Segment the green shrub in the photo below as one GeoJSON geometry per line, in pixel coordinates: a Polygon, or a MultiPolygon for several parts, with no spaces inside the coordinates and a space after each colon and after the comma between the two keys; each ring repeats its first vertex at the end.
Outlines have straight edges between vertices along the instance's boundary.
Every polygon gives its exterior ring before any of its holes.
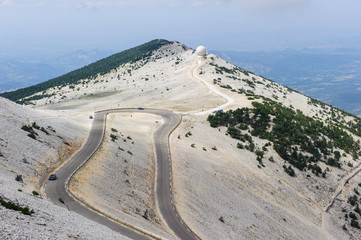
{"type": "Polygon", "coordinates": [[[17,175],[15,178],[15,180],[19,182],[23,182],[23,180],[22,175],[17,175]]]}
{"type": "Polygon", "coordinates": [[[356,206],[354,210],[354,211],[360,215],[361,217],[361,209],[360,209],[358,204],[356,204],[356,206]]]}
{"type": "Polygon", "coordinates": [[[348,231],[347,230],[345,223],[342,228],[344,231],[348,231]]]}
{"type": "Polygon", "coordinates": [[[295,173],[292,167],[290,166],[286,167],[288,166],[284,165],[283,166],[284,171],[290,175],[290,176],[294,177],[295,175],[295,173]]]}
{"type": "Polygon", "coordinates": [[[20,128],[23,130],[29,132],[33,131],[33,128],[32,127],[27,125],[24,125],[20,128]]]}
{"type": "Polygon", "coordinates": [[[115,142],[113,141],[117,140],[118,137],[114,134],[110,134],[111,140],[111,141],[115,142]]]}
{"type": "Polygon", "coordinates": [[[37,126],[35,122],[31,125],[33,125],[33,126],[32,126],[28,125],[24,125],[20,128],[23,130],[28,132],[30,134],[26,135],[29,136],[31,138],[36,140],[36,136],[39,135],[34,131],[33,127],[34,126],[36,127],[36,129],[40,128],[41,127],[37,126]]]}
{"type": "Polygon", "coordinates": [[[258,158],[259,157],[262,159],[264,155],[264,151],[258,150],[255,151],[255,152],[258,158]]]}
{"type": "Polygon", "coordinates": [[[311,168],[312,173],[313,173],[317,176],[320,174],[322,174],[322,169],[316,164],[309,164],[307,168],[310,170],[311,168]]]}
{"type": "Polygon", "coordinates": [[[10,201],[1,200],[1,205],[8,209],[12,209],[13,210],[22,212],[22,214],[27,215],[31,215],[35,212],[32,210],[30,210],[28,206],[24,207],[19,206],[19,205],[14,203],[10,201]]]}
{"type": "Polygon", "coordinates": [[[36,135],[32,133],[28,133],[30,134],[26,135],[35,140],[36,140],[36,135]]]}
{"type": "Polygon", "coordinates": [[[246,147],[249,151],[253,152],[255,147],[254,143],[252,142],[247,146],[246,147]],[[249,148],[247,148],[247,147],[248,147],[249,148]]]}
{"type": "Polygon", "coordinates": [[[37,125],[36,122],[33,122],[32,125],[32,127],[39,130],[40,128],[41,127],[37,125]]]}
{"type": "Polygon", "coordinates": [[[359,229],[361,228],[357,220],[353,219],[351,221],[351,227],[353,227],[359,229]]]}
{"type": "Polygon", "coordinates": [[[25,215],[31,215],[35,212],[32,210],[30,210],[27,206],[23,208],[22,207],[21,212],[25,215]]]}
{"type": "Polygon", "coordinates": [[[351,196],[348,198],[348,203],[349,203],[353,206],[355,206],[357,202],[357,196],[355,195],[351,196]]]}
{"type": "Polygon", "coordinates": [[[355,194],[360,195],[359,190],[358,192],[357,188],[352,189],[354,190],[355,194]]]}
{"type": "MultiPolygon", "coordinates": [[[[212,128],[223,126],[227,128],[227,133],[230,137],[243,141],[249,141],[249,145],[244,146],[249,150],[254,151],[255,144],[250,140],[246,138],[246,134],[242,134],[241,130],[250,129],[251,135],[259,138],[268,140],[280,157],[293,166],[302,171],[307,167],[317,175],[323,174],[321,169],[315,163],[322,161],[331,166],[337,167],[341,167],[340,159],[342,154],[334,148],[341,149],[350,154],[357,155],[360,151],[360,146],[348,132],[355,132],[352,128],[348,128],[342,125],[332,124],[325,124],[322,122],[304,115],[301,111],[285,107],[269,99],[263,97],[263,103],[252,102],[253,108],[240,108],[223,112],[217,112],[208,116],[207,120],[212,128]]],[[[360,122],[359,132],[361,136],[361,119],[360,122]]],[[[289,171],[292,175],[292,171],[289,171]]]]}
{"type": "Polygon", "coordinates": [[[350,211],[349,216],[350,218],[356,220],[358,219],[355,213],[351,212],[350,211]]]}
{"type": "Polygon", "coordinates": [[[341,167],[340,161],[339,163],[336,159],[332,158],[329,158],[326,162],[327,165],[338,167],[341,167]]]}
{"type": "Polygon", "coordinates": [[[40,130],[46,134],[47,135],[49,135],[48,131],[43,127],[42,126],[40,130]]]}

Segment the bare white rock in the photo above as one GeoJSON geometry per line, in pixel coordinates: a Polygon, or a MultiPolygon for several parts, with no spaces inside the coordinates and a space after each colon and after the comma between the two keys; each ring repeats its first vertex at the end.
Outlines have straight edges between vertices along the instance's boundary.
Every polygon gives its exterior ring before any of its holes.
{"type": "Polygon", "coordinates": [[[11,210],[0,205],[0,239],[66,239],[70,238],[85,239],[129,239],[101,225],[66,209],[55,205],[40,196],[34,196],[33,191],[40,193],[39,187],[49,171],[58,165],[79,147],[86,136],[88,126],[79,127],[70,120],[63,119],[43,111],[39,111],[23,106],[18,105],[0,97],[0,196],[6,201],[11,201],[23,207],[27,206],[35,212],[31,216],[25,215],[18,211],[11,210]],[[34,122],[47,131],[49,136],[43,131],[35,129],[36,134],[36,140],[27,136],[29,133],[20,128],[24,125],[30,125],[34,122]],[[15,181],[17,174],[22,176],[23,182],[15,181]]]}

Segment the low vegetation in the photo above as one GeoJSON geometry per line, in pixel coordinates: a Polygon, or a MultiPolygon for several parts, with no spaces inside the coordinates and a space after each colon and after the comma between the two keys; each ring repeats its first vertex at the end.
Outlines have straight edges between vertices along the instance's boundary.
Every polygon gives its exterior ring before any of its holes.
{"type": "Polygon", "coordinates": [[[111,141],[115,142],[113,141],[117,140],[118,136],[117,138],[117,135],[113,134],[110,134],[111,140],[111,141]]]}
{"type": "Polygon", "coordinates": [[[99,75],[103,75],[108,73],[112,70],[115,69],[121,65],[127,63],[131,63],[149,57],[156,50],[163,46],[172,43],[169,41],[161,39],[157,39],[141,45],[121,52],[100,60],[91,64],[66,74],[61,76],[36,85],[30,87],[19,89],[15,91],[2,93],[0,96],[7,98],[18,103],[28,103],[32,100],[38,100],[47,97],[51,97],[51,95],[46,94],[45,91],[50,88],[57,87],[61,87],[77,83],[79,80],[86,79],[95,79],[99,75]],[[42,93],[44,94],[34,96],[30,98],[26,98],[36,93],[42,93]]]}
{"type": "MultiPolygon", "coordinates": [[[[245,148],[254,153],[256,147],[251,137],[256,137],[267,140],[272,144],[274,149],[278,154],[284,160],[301,171],[306,170],[310,170],[316,175],[321,175],[325,177],[326,173],[317,164],[322,161],[331,166],[341,168],[341,152],[344,154],[350,154],[356,160],[360,154],[360,142],[355,140],[345,129],[331,122],[327,124],[304,115],[301,111],[285,107],[280,104],[266,98],[263,103],[256,102],[252,102],[253,108],[244,108],[222,112],[218,112],[213,115],[209,115],[208,119],[210,126],[215,128],[222,126],[227,127],[227,132],[231,137],[242,141],[237,147],[245,148]]],[[[284,166],[285,171],[292,176],[296,175],[290,166],[284,166]]],[[[262,159],[263,155],[257,154],[258,158],[257,160],[262,159]]]]}
{"type": "Polygon", "coordinates": [[[15,180],[19,182],[23,182],[23,180],[22,175],[17,175],[15,178],[15,180]]]}
{"type": "Polygon", "coordinates": [[[0,200],[1,205],[8,209],[11,209],[15,211],[20,211],[22,214],[27,215],[31,215],[35,212],[32,210],[30,210],[28,206],[24,207],[22,207],[18,204],[15,203],[11,201],[7,201],[3,199],[0,200]]]}
{"type": "Polygon", "coordinates": [[[33,128],[33,126],[29,125],[24,125],[20,128],[23,130],[29,133],[28,136],[31,138],[36,140],[36,136],[38,136],[38,135],[33,128]]]}
{"type": "MultiPolygon", "coordinates": [[[[47,135],[49,135],[49,133],[44,127],[40,127],[36,122],[34,122],[30,125],[24,125],[20,128],[23,130],[29,133],[28,136],[36,141],[38,134],[34,129],[39,130],[43,132],[47,135]]],[[[55,130],[51,130],[54,132],[55,132],[55,130]]],[[[50,125],[49,128],[51,129],[50,125]]]]}
{"type": "Polygon", "coordinates": [[[349,197],[347,201],[348,205],[347,206],[348,211],[344,208],[343,207],[342,212],[346,213],[344,214],[346,223],[343,226],[343,228],[346,232],[347,230],[346,224],[347,225],[349,224],[352,228],[361,229],[361,227],[359,223],[359,219],[361,216],[361,209],[359,208],[359,204],[361,204],[361,200],[359,197],[359,193],[357,187],[354,190],[355,194],[349,197]]]}

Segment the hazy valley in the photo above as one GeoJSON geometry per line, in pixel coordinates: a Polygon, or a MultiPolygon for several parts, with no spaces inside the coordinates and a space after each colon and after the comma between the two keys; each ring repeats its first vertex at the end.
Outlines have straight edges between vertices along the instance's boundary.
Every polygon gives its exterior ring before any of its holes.
{"type": "Polygon", "coordinates": [[[304,94],[340,108],[357,115],[360,115],[361,103],[360,85],[361,75],[361,53],[359,49],[325,48],[311,48],[295,50],[291,49],[280,51],[250,52],[214,51],[215,54],[236,65],[263,76],[294,89],[304,94]]]}
{"type": "Polygon", "coordinates": [[[6,55],[0,56],[0,92],[2,92],[31,86],[66,73],[91,63],[113,53],[109,51],[93,49],[88,51],[80,50],[75,51],[68,54],[63,54],[55,55],[54,52],[51,56],[44,54],[40,54],[28,56],[15,57],[15,56],[10,57],[6,55]]]}

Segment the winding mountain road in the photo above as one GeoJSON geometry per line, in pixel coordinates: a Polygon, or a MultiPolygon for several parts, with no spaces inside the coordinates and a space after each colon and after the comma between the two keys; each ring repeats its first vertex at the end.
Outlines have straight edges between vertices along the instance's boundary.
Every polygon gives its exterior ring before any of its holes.
{"type": "Polygon", "coordinates": [[[106,121],[106,117],[108,113],[126,112],[142,112],[154,114],[162,116],[164,120],[163,125],[157,129],[153,136],[156,155],[157,165],[156,195],[159,209],[163,218],[170,228],[178,238],[189,240],[198,238],[184,223],[181,219],[174,205],[172,190],[172,171],[168,140],[170,134],[179,124],[182,116],[168,111],[147,109],[143,110],[133,109],[112,109],[110,110],[99,111],[95,113],[93,123],[88,137],[82,148],[68,161],[55,172],[58,178],[56,181],[47,181],[44,186],[44,192],[49,199],[56,204],[62,206],[66,206],[68,210],[76,212],[90,219],[106,226],[113,230],[133,239],[150,239],[155,237],[150,234],[148,234],[137,228],[126,224],[114,221],[76,200],[68,190],[68,184],[70,179],[81,166],[93,155],[100,145],[104,136],[106,121]]]}

